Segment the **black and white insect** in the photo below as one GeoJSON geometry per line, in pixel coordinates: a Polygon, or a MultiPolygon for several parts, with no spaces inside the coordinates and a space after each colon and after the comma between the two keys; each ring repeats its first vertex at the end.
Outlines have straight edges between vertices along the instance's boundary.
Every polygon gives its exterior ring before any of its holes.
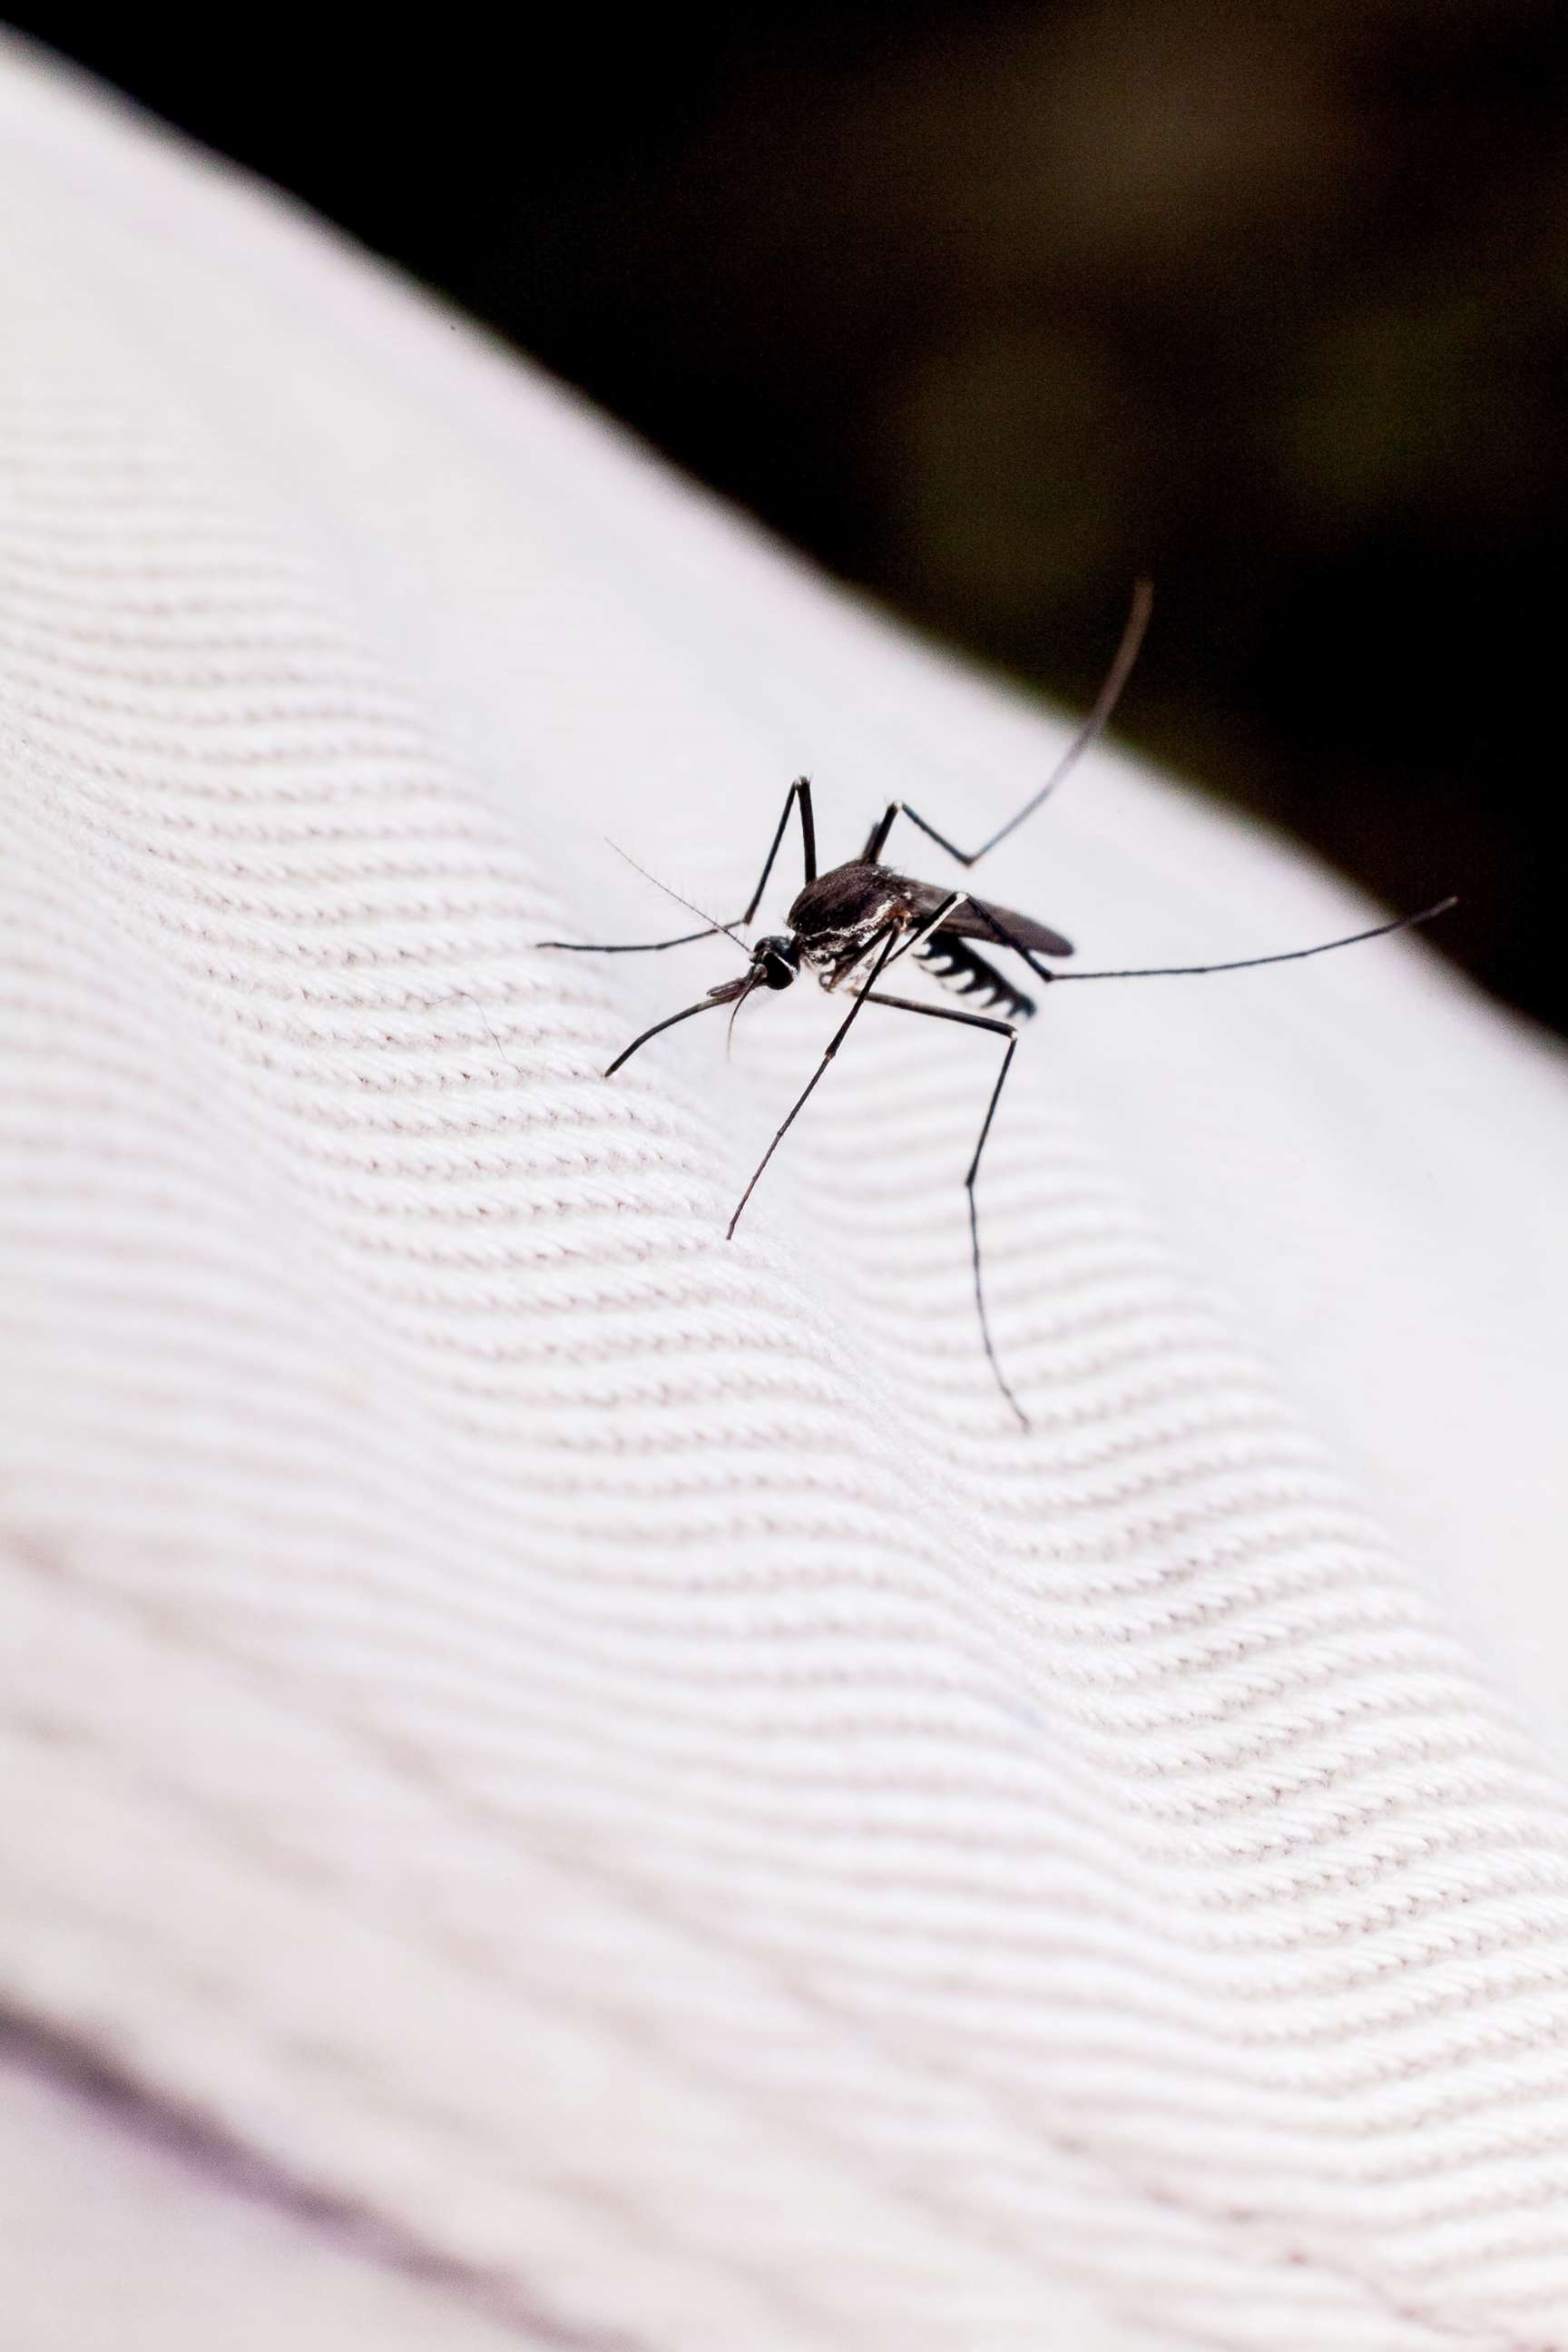
{"type": "Polygon", "coordinates": [[[1151,610],[1152,587],[1140,583],[1116,656],[1092,710],[1050,775],[1024,806],[976,849],[964,851],[904,801],[889,802],[856,857],[819,874],[812,787],[805,776],[792,782],[757,883],[744,911],[731,924],[708,919],[696,931],[650,942],[544,941],[540,946],[591,953],[655,953],[723,934],[749,958],[747,971],[644,1031],[616,1055],[604,1074],[610,1077],[655,1036],[705,1010],[741,1005],[754,991],[787,989],[803,971],[815,974],[825,990],[851,993],[849,1008],[745,1187],[726,1230],[731,1237],[763,1171],[868,1003],[994,1034],[1006,1041],[964,1182],[968,1203],[974,1291],[982,1339],[995,1381],[1022,1427],[1030,1425],[1001,1368],[989,1324],[984,1286],[975,1183],[1024,1023],[1035,1014],[1037,1003],[977,946],[1015,954],[1038,982],[1202,975],[1295,961],[1399,931],[1446,911],[1454,899],[1341,939],[1277,953],[1208,964],[1060,972],[1039,960],[1070,958],[1072,944],[1053,927],[958,887],[946,888],[906,877],[883,860],[890,833],[900,816],[969,871],[1038,811],[1106,726],[1136,657],[1151,610]],[[798,814],[805,883],[786,913],[787,929],[749,941],[739,936],[752,924],[767,887],[793,813],[798,814]],[[892,964],[912,954],[943,984],[991,1009],[986,1012],[952,1009],[889,992],[879,985],[892,964]]]}

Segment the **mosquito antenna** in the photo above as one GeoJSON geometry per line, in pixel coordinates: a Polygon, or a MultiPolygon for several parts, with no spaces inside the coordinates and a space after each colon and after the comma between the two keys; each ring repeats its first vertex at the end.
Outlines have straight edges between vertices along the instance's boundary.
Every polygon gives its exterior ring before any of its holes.
{"type": "Polygon", "coordinates": [[[1037,810],[1083,757],[1108,724],[1137,659],[1152,607],[1153,583],[1146,577],[1136,582],[1130,611],[1116,655],[1093,707],[1070,744],[1037,793],[973,855],[973,864],[989,853],[1037,810]]]}
{"type": "Polygon", "coordinates": [[[1394,919],[1352,935],[1298,950],[1220,962],[1192,966],[1138,968],[1087,971],[1053,970],[1046,975],[1054,982],[1133,977],[1191,976],[1240,970],[1304,959],[1405,930],[1439,917],[1458,903],[1453,894],[1424,910],[1394,919]]]}
{"type": "Polygon", "coordinates": [[[721,933],[731,939],[749,958],[752,950],[732,927],[716,920],[703,909],[653,875],[619,845],[612,842],[608,845],[641,875],[673,899],[710,925],[714,933],[721,933]]]}

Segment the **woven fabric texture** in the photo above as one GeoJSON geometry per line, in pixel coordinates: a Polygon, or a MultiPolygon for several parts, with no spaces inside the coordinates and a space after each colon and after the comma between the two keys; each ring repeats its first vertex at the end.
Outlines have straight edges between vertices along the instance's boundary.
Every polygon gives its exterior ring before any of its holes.
{"type": "MultiPolygon", "coordinates": [[[[1563,1807],[1568,1276],[1560,1243],[1568,1116],[1562,1065],[1406,940],[1266,973],[1054,992],[1021,1046],[982,1181],[995,1336],[1033,1429],[1020,1435],[988,1378],[973,1313],[962,1178],[995,1063],[991,1044],[932,1023],[867,1014],[726,1244],[729,1209],[836,1015],[814,988],[748,1004],[726,1060],[721,1021],[687,1024],[605,1082],[618,1046],[738,967],[727,944],[604,961],[537,950],[546,937],[662,937],[689,919],[607,844],[723,916],[751,887],[791,775],[811,771],[828,855],[847,855],[892,795],[973,839],[1027,796],[1065,729],[828,586],[530,370],[270,197],[14,48],[0,77],[0,1997],[16,2015],[437,2264],[458,2344],[467,2283],[517,2340],[658,2352],[1542,2352],[1568,2344],[1568,1813],[1563,1807]]],[[[1309,862],[1107,750],[983,874],[1107,965],[1266,952],[1371,919],[1309,862]]]]}
{"type": "Polygon", "coordinates": [[[36,2039],[25,2057],[0,2056],[0,2237],[5,2281],[5,2337],[9,2352],[562,2352],[557,2330],[536,2334],[523,2312],[476,2309],[475,2281],[416,2275],[416,2248],[365,2230],[363,2215],[301,2198],[287,2178],[262,2173],[171,2122],[156,2106],[106,2103],[104,2084],[81,2080],[58,2046],[40,2065],[36,2039]]]}

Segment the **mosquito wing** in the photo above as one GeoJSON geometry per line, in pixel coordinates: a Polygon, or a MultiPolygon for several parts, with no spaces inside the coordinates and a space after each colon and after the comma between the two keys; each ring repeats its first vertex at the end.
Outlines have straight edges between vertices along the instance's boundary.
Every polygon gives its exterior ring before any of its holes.
{"type": "MultiPolygon", "coordinates": [[[[942,929],[963,937],[988,941],[992,946],[1021,946],[1046,956],[1068,957],[1074,952],[1071,943],[1053,929],[1031,918],[993,903],[967,898],[942,921],[942,929]]],[[[951,894],[934,886],[910,882],[905,886],[917,920],[927,920],[951,894]]]]}

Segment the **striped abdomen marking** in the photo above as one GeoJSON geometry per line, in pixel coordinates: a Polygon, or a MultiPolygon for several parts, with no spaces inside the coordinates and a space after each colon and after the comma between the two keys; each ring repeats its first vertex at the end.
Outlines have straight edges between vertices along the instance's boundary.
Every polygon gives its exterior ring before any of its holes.
{"type": "Polygon", "coordinates": [[[1035,1001],[1023,993],[969,941],[944,929],[932,935],[915,953],[945,987],[990,1007],[999,1007],[1006,1017],[1021,1020],[1031,1018],[1037,1010],[1035,1001]]]}

